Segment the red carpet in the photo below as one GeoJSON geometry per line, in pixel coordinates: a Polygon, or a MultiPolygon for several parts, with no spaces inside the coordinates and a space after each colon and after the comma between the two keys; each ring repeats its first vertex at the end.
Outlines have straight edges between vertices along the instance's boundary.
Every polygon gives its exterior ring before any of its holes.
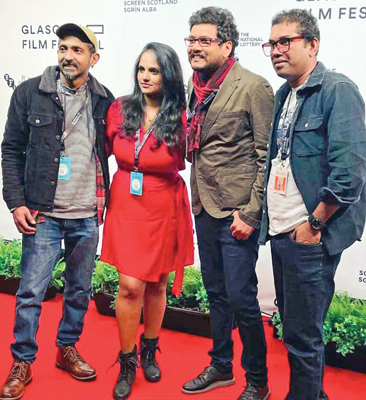
{"type": "MultiPolygon", "coordinates": [[[[80,382],[73,379],[66,373],[55,367],[55,340],[58,322],[61,315],[62,296],[58,295],[56,299],[44,303],[38,335],[39,350],[37,359],[33,366],[33,381],[26,389],[24,400],[103,400],[112,399],[112,391],[119,369],[118,365],[110,368],[116,359],[118,351],[118,337],[114,318],[102,316],[97,312],[93,300],[86,316],[84,333],[78,347],[84,358],[97,369],[98,377],[95,382],[80,382]]],[[[157,353],[164,378],[159,383],[149,383],[145,381],[142,370],[139,369],[130,400],[232,400],[236,400],[242,391],[245,382],[240,363],[241,344],[237,332],[234,332],[235,349],[234,372],[236,379],[235,385],[225,388],[220,388],[204,394],[191,396],[183,394],[180,390],[181,384],[197,375],[210,362],[207,353],[211,345],[211,340],[164,329],[161,333],[161,343],[162,354],[157,353]]],[[[366,375],[345,370],[327,367],[325,374],[325,389],[331,400],[359,400],[366,399],[366,375]]],[[[281,342],[272,338],[272,327],[266,326],[268,347],[269,385],[272,392],[269,400],[283,400],[287,392],[289,372],[285,347],[281,342]]],[[[9,345],[13,340],[12,331],[15,302],[15,296],[0,294],[0,305],[2,322],[0,332],[0,380],[2,385],[9,371],[12,361],[9,345]]]]}

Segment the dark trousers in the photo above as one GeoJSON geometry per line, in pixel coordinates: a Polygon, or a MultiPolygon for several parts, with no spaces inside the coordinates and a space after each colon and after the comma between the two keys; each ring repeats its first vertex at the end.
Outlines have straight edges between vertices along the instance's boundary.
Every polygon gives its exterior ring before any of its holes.
{"type": "Polygon", "coordinates": [[[304,245],[296,243],[287,233],[272,237],[271,246],[277,301],[283,327],[284,341],[287,347],[291,373],[290,380],[290,388],[286,400],[316,400],[322,396],[322,384],[324,368],[324,346],[322,338],[322,331],[324,322],[334,291],[334,275],[342,254],[330,256],[327,252],[322,243],[315,245],[304,245]]]}
{"type": "Polygon", "coordinates": [[[234,218],[215,219],[203,210],[195,219],[203,281],[207,292],[210,304],[211,326],[213,337],[213,348],[209,353],[212,359],[211,365],[220,371],[232,371],[233,346],[232,337],[232,330],[234,318],[237,322],[241,339],[243,344],[242,365],[246,372],[246,378],[254,387],[265,386],[267,382],[266,345],[262,320],[259,305],[257,299],[257,279],[255,271],[255,267],[258,256],[258,233],[256,229],[247,241],[238,240],[233,237],[229,228],[234,218]]]}

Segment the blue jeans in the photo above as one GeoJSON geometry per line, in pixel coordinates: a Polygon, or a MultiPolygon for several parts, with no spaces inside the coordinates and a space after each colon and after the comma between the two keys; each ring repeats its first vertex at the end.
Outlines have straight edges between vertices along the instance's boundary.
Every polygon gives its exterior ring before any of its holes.
{"type": "Polygon", "coordinates": [[[218,370],[224,372],[232,371],[233,348],[232,331],[234,319],[236,320],[243,345],[243,351],[241,361],[243,367],[246,371],[246,380],[254,386],[258,387],[267,385],[266,345],[262,320],[259,305],[257,299],[257,279],[255,271],[255,267],[258,256],[258,233],[256,229],[247,241],[238,240],[233,237],[229,228],[233,220],[232,216],[218,220],[210,216],[206,211],[202,211],[195,219],[203,281],[209,298],[211,319],[211,328],[213,336],[213,348],[209,353],[212,359],[211,364],[218,370]]]}
{"type": "Polygon", "coordinates": [[[42,301],[51,278],[53,269],[61,250],[61,240],[64,239],[66,268],[65,273],[66,284],[64,294],[63,314],[59,326],[57,338],[57,346],[63,346],[73,344],[78,341],[83,327],[84,316],[89,304],[91,289],[91,276],[94,268],[95,258],[99,235],[96,217],[81,219],[63,219],[46,217],[45,223],[37,224],[35,235],[23,235],[22,247],[23,251],[21,265],[22,277],[17,295],[14,331],[15,341],[11,346],[13,358],[31,363],[35,360],[38,347],[36,341],[36,335],[38,327],[42,301]]]}
{"type": "Polygon", "coordinates": [[[271,238],[271,246],[277,302],[283,326],[284,341],[287,347],[291,373],[290,380],[290,390],[285,400],[317,400],[322,394],[322,386],[324,367],[324,346],[322,338],[322,331],[325,318],[334,293],[334,277],[341,255],[329,256],[322,243],[315,245],[304,245],[296,243],[288,234],[281,234],[271,238]]]}

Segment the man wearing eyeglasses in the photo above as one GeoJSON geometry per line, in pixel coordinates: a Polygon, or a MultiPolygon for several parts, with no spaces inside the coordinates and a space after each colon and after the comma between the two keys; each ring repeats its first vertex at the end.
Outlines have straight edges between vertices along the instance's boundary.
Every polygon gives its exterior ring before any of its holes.
{"type": "Polygon", "coordinates": [[[269,42],[263,45],[264,54],[270,57],[276,73],[287,81],[276,94],[273,124],[266,165],[265,183],[267,188],[264,203],[260,239],[261,245],[270,237],[278,307],[283,325],[284,340],[289,352],[289,361],[291,370],[290,387],[286,400],[314,400],[327,398],[323,390],[324,348],[322,337],[323,323],[334,292],[334,275],[343,250],[361,238],[365,222],[365,211],[366,139],[364,102],[356,85],[344,75],[327,70],[323,64],[317,61],[320,37],[317,21],[311,13],[305,10],[295,9],[281,12],[273,18],[269,42]]]}
{"type": "Polygon", "coordinates": [[[261,315],[257,299],[257,280],[255,269],[258,253],[258,228],[261,217],[264,167],[273,106],[273,92],[267,81],[242,67],[234,57],[239,35],[233,16],[229,11],[215,7],[208,7],[195,12],[189,20],[191,34],[185,39],[188,49],[188,58],[194,72],[189,85],[189,103],[188,114],[189,124],[188,149],[192,162],[191,179],[193,212],[195,219],[202,274],[210,303],[211,325],[213,336],[213,349],[209,352],[211,363],[203,372],[183,386],[182,391],[189,394],[206,392],[217,387],[234,384],[232,369],[233,345],[231,334],[235,318],[243,345],[242,365],[246,372],[247,384],[239,400],[265,400],[270,395],[267,383],[266,346],[261,315]]]}

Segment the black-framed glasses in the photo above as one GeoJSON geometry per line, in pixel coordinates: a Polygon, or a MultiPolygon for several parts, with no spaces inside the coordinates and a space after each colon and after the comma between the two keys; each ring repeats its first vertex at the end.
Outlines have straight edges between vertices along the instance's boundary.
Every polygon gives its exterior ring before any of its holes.
{"type": "Polygon", "coordinates": [[[184,39],[185,43],[188,47],[192,47],[196,41],[197,42],[198,42],[201,47],[208,47],[214,42],[221,43],[221,40],[217,38],[204,37],[194,38],[188,37],[184,39]]]}
{"type": "Polygon", "coordinates": [[[290,50],[290,43],[294,40],[298,40],[306,38],[302,35],[297,35],[299,36],[289,37],[283,37],[276,41],[270,41],[262,45],[262,48],[265,56],[269,57],[272,53],[275,48],[275,46],[282,55],[290,50]]]}

